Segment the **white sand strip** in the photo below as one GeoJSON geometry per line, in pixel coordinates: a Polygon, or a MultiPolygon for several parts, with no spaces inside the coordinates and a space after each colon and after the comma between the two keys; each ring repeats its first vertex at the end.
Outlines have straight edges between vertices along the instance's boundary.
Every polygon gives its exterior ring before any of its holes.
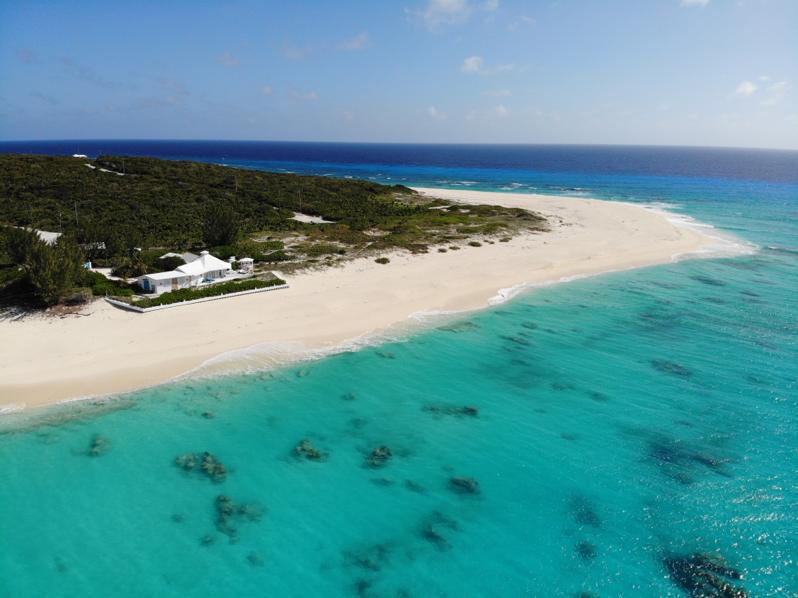
{"type": "Polygon", "coordinates": [[[360,259],[340,267],[290,277],[290,290],[244,296],[145,314],[127,313],[99,300],[85,310],[89,317],[52,318],[40,316],[0,323],[0,406],[43,405],[77,397],[123,392],[164,382],[193,369],[218,355],[257,346],[283,347],[278,362],[309,352],[322,352],[405,321],[416,313],[472,310],[487,306],[500,289],[518,288],[519,284],[536,285],[667,262],[684,255],[709,256],[720,246],[713,230],[686,224],[662,212],[630,204],[554,196],[423,189],[423,193],[466,202],[490,203],[536,210],[551,219],[552,232],[520,236],[507,243],[470,247],[461,243],[462,250],[422,255],[391,255],[389,265],[376,264],[372,259],[360,259]]]}

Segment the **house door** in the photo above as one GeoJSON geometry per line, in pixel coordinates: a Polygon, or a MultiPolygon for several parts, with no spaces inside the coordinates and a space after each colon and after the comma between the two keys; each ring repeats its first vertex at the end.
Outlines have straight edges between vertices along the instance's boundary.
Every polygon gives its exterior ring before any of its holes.
{"type": "Polygon", "coordinates": [[[172,280],[171,278],[171,290],[174,291],[178,289],[178,280],[177,278],[173,278],[172,280]]]}

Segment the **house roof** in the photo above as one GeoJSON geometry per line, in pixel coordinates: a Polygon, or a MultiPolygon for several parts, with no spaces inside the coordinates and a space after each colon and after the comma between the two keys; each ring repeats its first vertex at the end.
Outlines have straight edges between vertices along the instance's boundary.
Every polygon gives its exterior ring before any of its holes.
{"type": "Polygon", "coordinates": [[[197,259],[188,263],[178,267],[176,270],[189,275],[202,275],[209,272],[221,270],[231,270],[232,268],[230,264],[211,255],[207,251],[203,251],[197,259]]]}
{"type": "Polygon", "coordinates": [[[147,278],[153,280],[166,280],[183,277],[187,276],[187,274],[181,271],[173,270],[174,271],[161,272],[149,274],[145,275],[139,278],[147,278]]]}

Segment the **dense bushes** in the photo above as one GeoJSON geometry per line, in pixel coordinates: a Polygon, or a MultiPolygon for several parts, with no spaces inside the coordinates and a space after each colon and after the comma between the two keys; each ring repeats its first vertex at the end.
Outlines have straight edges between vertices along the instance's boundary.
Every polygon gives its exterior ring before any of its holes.
{"type": "Polygon", "coordinates": [[[171,271],[186,263],[182,257],[174,256],[167,256],[169,257],[159,258],[152,262],[150,271],[148,273],[156,272],[171,271]]]}
{"type": "Polygon", "coordinates": [[[295,230],[302,225],[290,219],[295,210],[341,222],[357,230],[383,222],[387,218],[404,216],[417,212],[419,208],[394,200],[393,193],[410,194],[410,190],[400,186],[390,187],[371,182],[237,169],[210,164],[129,157],[99,157],[94,164],[97,168],[88,168],[84,159],[9,154],[0,156],[0,221],[47,230],[63,230],[74,233],[81,243],[105,242],[111,255],[140,246],[187,247],[200,241],[204,232],[209,244],[231,244],[234,230],[295,230]],[[103,172],[99,168],[126,172],[124,176],[103,172]],[[217,221],[214,226],[203,226],[212,220],[217,221]],[[218,231],[222,238],[212,238],[218,231]]]}
{"type": "Polygon", "coordinates": [[[290,261],[296,258],[292,255],[281,250],[277,250],[268,254],[261,254],[253,256],[254,260],[257,262],[264,262],[269,263],[290,261]]]}
{"type": "Polygon", "coordinates": [[[239,232],[239,223],[238,218],[231,206],[225,203],[219,202],[213,202],[206,208],[205,217],[203,224],[202,239],[205,244],[210,246],[219,245],[229,245],[235,242],[239,232]]]}
{"type": "Polygon", "coordinates": [[[337,254],[341,255],[345,254],[345,248],[336,245],[324,243],[317,244],[304,244],[299,248],[303,253],[309,257],[318,257],[337,254]]]}
{"type": "MultiPolygon", "coordinates": [[[[0,248],[0,288],[19,287],[14,297],[22,296],[35,276],[16,267],[37,251],[36,270],[44,274],[37,282],[36,293],[52,302],[58,290],[75,281],[74,261],[81,252],[97,266],[112,267],[116,275],[127,278],[178,267],[180,258],[157,259],[163,252],[207,249],[221,259],[251,257],[257,262],[294,262],[298,265],[331,260],[333,255],[378,255],[398,250],[424,254],[429,248],[499,235],[506,239],[522,230],[546,230],[546,220],[540,216],[520,209],[476,205],[462,206],[421,197],[405,187],[380,185],[372,182],[238,169],[203,163],[142,158],[100,157],[92,163],[84,159],[0,154],[0,224],[64,232],[64,244],[53,250],[33,250],[29,238],[18,238],[0,248]],[[322,224],[302,223],[292,219],[295,211],[321,217],[333,222],[322,224]],[[65,268],[54,268],[54,260],[72,264],[65,268]],[[101,172],[101,167],[124,175],[101,172]]],[[[92,283],[83,285],[105,294],[108,289],[92,283]]]]}
{"type": "Polygon", "coordinates": [[[118,281],[110,280],[100,273],[84,270],[81,276],[80,283],[91,290],[93,295],[97,297],[104,296],[132,296],[134,291],[132,286],[122,281],[118,281]]]}
{"type": "Polygon", "coordinates": [[[40,239],[35,232],[22,229],[12,229],[7,231],[7,251],[13,261],[20,265],[37,298],[47,305],[57,304],[65,294],[76,286],[83,272],[84,254],[80,247],[71,239],[63,236],[55,245],[49,245],[40,239]]]}
{"type": "Polygon", "coordinates": [[[198,299],[217,296],[250,290],[273,287],[285,284],[284,280],[277,278],[268,280],[252,279],[241,281],[233,281],[211,285],[200,289],[181,289],[165,293],[156,297],[135,301],[133,305],[143,308],[165,305],[198,299]]]}

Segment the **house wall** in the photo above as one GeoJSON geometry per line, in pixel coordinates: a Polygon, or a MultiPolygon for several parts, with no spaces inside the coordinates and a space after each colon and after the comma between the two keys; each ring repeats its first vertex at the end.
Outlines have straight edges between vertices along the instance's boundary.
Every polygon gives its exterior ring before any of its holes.
{"type": "MultiPolygon", "coordinates": [[[[176,278],[178,289],[191,288],[199,286],[204,279],[215,280],[225,277],[231,270],[218,270],[209,272],[204,275],[190,276],[188,275],[176,278]]],[[[173,290],[172,281],[176,279],[156,280],[148,279],[150,292],[159,294],[173,290]]]]}

